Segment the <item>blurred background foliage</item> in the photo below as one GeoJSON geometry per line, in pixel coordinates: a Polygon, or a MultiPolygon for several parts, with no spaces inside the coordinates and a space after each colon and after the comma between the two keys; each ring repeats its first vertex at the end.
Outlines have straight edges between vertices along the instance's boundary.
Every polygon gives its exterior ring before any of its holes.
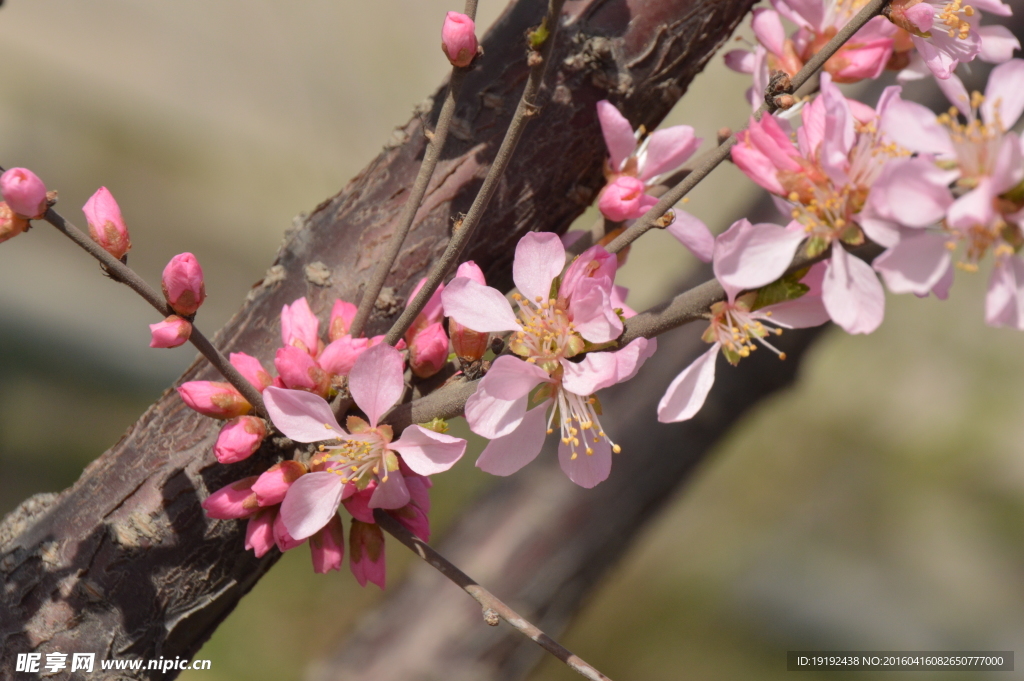
{"type": "MultiPolygon", "coordinates": [[[[761,406],[734,431],[594,597],[565,638],[566,645],[620,680],[782,678],[786,649],[1015,649],[1024,633],[1024,359],[1020,334],[984,327],[982,309],[987,272],[959,277],[950,302],[889,296],[887,320],[876,334],[857,338],[832,329],[805,361],[797,387],[761,406]]],[[[367,163],[449,71],[437,43],[444,11],[461,8],[435,0],[379,0],[373,3],[167,0],[9,0],[0,11],[0,59],[5,96],[0,99],[0,165],[28,165],[61,194],[60,210],[84,226],[79,207],[100,184],[112,189],[133,234],[132,266],[153,282],[171,255],[192,250],[205,268],[210,296],[198,321],[209,332],[223,325],[271,262],[284,229],[294,216],[334,194],[367,163]]],[[[45,224],[0,247],[0,512],[8,512],[30,493],[61,490],[118,437],[194,358],[190,350],[150,351],[146,324],[158,321],[147,305],[101,276],[95,264],[45,224]]],[[[304,547],[285,555],[196,657],[212,659],[212,671],[185,673],[183,679],[297,681],[382,594],[359,588],[347,572],[313,576],[304,547]]],[[[693,124],[709,149],[719,127],[744,124],[746,78],[726,71],[717,57],[666,122],[693,124]]],[[[660,231],[638,242],[622,275],[637,309],[661,300],[694,264],[684,249],[660,231]]],[[[695,191],[687,207],[719,232],[751,206],[759,191],[728,164],[695,191]]],[[[433,522],[439,532],[491,481],[471,465],[479,443],[462,464],[435,479],[433,522]]],[[[400,579],[410,556],[394,544],[388,554],[390,581],[400,579]]],[[[568,668],[546,659],[535,679],[577,679],[568,668]]],[[[482,1],[478,24],[488,26],[504,5],[482,1]]]]}

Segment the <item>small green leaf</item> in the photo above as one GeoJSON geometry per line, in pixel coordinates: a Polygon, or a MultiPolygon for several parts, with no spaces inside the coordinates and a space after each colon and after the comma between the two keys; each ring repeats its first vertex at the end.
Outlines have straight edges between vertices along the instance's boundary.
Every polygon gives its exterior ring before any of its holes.
{"type": "Polygon", "coordinates": [[[541,25],[534,29],[528,32],[527,37],[531,49],[535,50],[539,50],[549,36],[550,32],[547,26],[546,17],[541,25]]]}

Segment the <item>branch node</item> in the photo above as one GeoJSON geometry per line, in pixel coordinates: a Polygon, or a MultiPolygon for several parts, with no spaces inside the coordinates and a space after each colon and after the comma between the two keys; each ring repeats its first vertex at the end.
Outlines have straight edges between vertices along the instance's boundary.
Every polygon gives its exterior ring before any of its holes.
{"type": "Polygon", "coordinates": [[[489,607],[483,608],[483,618],[486,624],[490,626],[498,626],[501,620],[501,619],[497,611],[489,607]]]}

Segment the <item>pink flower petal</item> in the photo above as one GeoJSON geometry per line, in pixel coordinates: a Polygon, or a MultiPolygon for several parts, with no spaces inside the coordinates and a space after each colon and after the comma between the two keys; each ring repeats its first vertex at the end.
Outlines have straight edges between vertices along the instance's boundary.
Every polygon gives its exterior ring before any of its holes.
{"type": "Polygon", "coordinates": [[[850,255],[837,242],[832,245],[832,254],[822,287],[824,304],[832,319],[850,334],[872,333],[879,326],[884,316],[884,291],[870,265],[859,259],[850,255]]]}
{"type": "MultiPolygon", "coordinates": [[[[513,267],[513,280],[520,293],[531,301],[538,299],[547,300],[550,295],[552,281],[561,273],[565,263],[565,251],[558,235],[551,233],[542,233],[532,232],[525,235],[517,245],[513,267]]],[[[482,332],[488,329],[473,329],[482,332]]]]}
{"type": "Polygon", "coordinates": [[[389,449],[399,452],[405,463],[417,474],[426,476],[447,471],[461,458],[465,451],[466,441],[460,438],[438,433],[416,425],[411,425],[404,430],[400,439],[390,444],[389,449]]]}
{"type": "Polygon", "coordinates": [[[445,289],[442,298],[445,311],[448,316],[467,328],[480,332],[498,332],[516,330],[521,328],[515,313],[504,295],[495,289],[488,286],[483,286],[468,278],[455,278],[445,289]]]}
{"type": "Polygon", "coordinates": [[[999,25],[985,25],[976,28],[982,42],[979,58],[986,62],[999,64],[1009,61],[1013,56],[1014,52],[1021,49],[1020,42],[1007,27],[999,25]]]}
{"type": "Polygon", "coordinates": [[[285,346],[294,345],[303,349],[315,356],[319,350],[318,319],[312,312],[305,297],[296,300],[290,305],[283,306],[281,316],[282,341],[285,346]]]}
{"type": "Polygon", "coordinates": [[[401,354],[394,348],[382,342],[366,350],[356,361],[349,375],[349,388],[352,396],[358,406],[365,412],[372,427],[376,427],[381,416],[397,403],[405,390],[403,374],[404,366],[401,354]]]}
{"type": "Polygon", "coordinates": [[[400,508],[409,503],[411,497],[401,472],[397,470],[388,473],[385,479],[381,479],[373,493],[368,504],[369,508],[395,509],[400,508]]]}
{"type": "Polygon", "coordinates": [[[660,175],[674,170],[687,161],[701,144],[702,140],[695,136],[693,127],[681,125],[658,130],[651,134],[647,140],[640,169],[640,179],[647,183],[654,178],[660,175]]]}
{"type": "Polygon", "coordinates": [[[558,453],[559,462],[562,469],[572,482],[589,490],[609,477],[612,463],[611,446],[605,438],[600,438],[592,444],[592,454],[587,454],[581,448],[577,448],[577,453],[574,459],[570,446],[560,442],[558,453]]]}
{"type": "Polygon", "coordinates": [[[743,219],[736,222],[715,240],[713,266],[715,275],[732,300],[741,290],[758,288],[778,279],[790,265],[797,249],[805,234],[768,223],[751,224],[748,220],[743,219]]]}
{"type": "Polygon", "coordinates": [[[658,405],[658,421],[664,423],[668,423],[689,420],[701,409],[714,382],[715,376],[715,365],[721,345],[715,342],[712,347],[692,363],[672,381],[658,405]]]}
{"type": "Polygon", "coordinates": [[[245,542],[244,546],[246,550],[253,550],[255,556],[259,558],[266,554],[274,545],[273,525],[278,515],[278,509],[274,508],[262,509],[255,515],[250,518],[247,524],[245,542]]]}
{"type": "Polygon", "coordinates": [[[948,157],[955,157],[955,152],[947,130],[937,122],[935,113],[919,104],[901,99],[896,99],[890,103],[882,117],[881,126],[883,132],[896,142],[912,151],[937,154],[948,157]]]}
{"type": "Polygon", "coordinates": [[[926,232],[902,239],[897,245],[887,250],[874,261],[873,266],[882,276],[888,289],[894,293],[913,293],[917,295],[927,295],[941,279],[949,268],[951,263],[951,253],[946,247],[946,238],[941,235],[926,232]]]}
{"type": "Polygon", "coordinates": [[[979,110],[984,121],[991,125],[998,120],[1004,131],[1014,127],[1024,110],[1024,59],[1014,59],[994,68],[990,74],[984,100],[979,110]]]}
{"type": "Polygon", "coordinates": [[[986,323],[996,327],[1009,327],[1024,330],[1024,279],[1024,261],[1015,256],[998,258],[989,281],[985,307],[986,323]]]}
{"type": "Polygon", "coordinates": [[[826,4],[820,0],[772,0],[773,7],[782,15],[800,27],[819,32],[824,28],[824,21],[826,9],[826,4]]]}
{"type": "Polygon", "coordinates": [[[549,380],[549,375],[542,369],[507,355],[498,358],[480,384],[476,392],[466,401],[465,416],[472,432],[491,440],[509,434],[519,425],[526,411],[529,392],[539,384],[549,380]]]}
{"type": "Polygon", "coordinates": [[[746,50],[733,50],[728,52],[724,55],[724,59],[726,67],[737,72],[747,74],[752,74],[754,70],[755,56],[753,52],[746,50]]]}
{"type": "Polygon", "coordinates": [[[757,39],[768,51],[777,56],[783,56],[785,49],[786,34],[778,13],[770,9],[764,8],[758,8],[753,11],[751,26],[757,39]]]}
{"type": "Polygon", "coordinates": [[[973,119],[974,115],[971,103],[971,99],[962,81],[954,74],[947,79],[943,80],[939,79],[934,80],[946,97],[960,112],[967,119],[973,119]]]}
{"type": "Polygon", "coordinates": [[[265,389],[263,397],[266,408],[275,426],[290,439],[306,443],[334,439],[346,433],[337,422],[329,404],[322,398],[309,392],[283,389],[271,386],[265,389]]]}
{"type": "Polygon", "coordinates": [[[611,281],[606,277],[596,278],[585,278],[580,281],[569,303],[569,312],[576,329],[583,338],[593,343],[603,343],[617,338],[622,332],[623,326],[611,303],[611,281]]]}
{"type": "Polygon", "coordinates": [[[992,171],[992,178],[993,190],[995,194],[1001,194],[1010,190],[1024,179],[1024,161],[1022,157],[1021,140],[1014,132],[1004,134],[992,171]]]}
{"type": "Polygon", "coordinates": [[[632,378],[643,364],[656,350],[656,341],[639,337],[618,351],[594,352],[588,353],[583,360],[577,363],[561,360],[563,368],[563,387],[570,392],[585,397],[591,395],[599,390],[632,378]]]}
{"type": "Polygon", "coordinates": [[[535,364],[525,362],[520,358],[509,355],[502,355],[493,362],[491,367],[481,382],[480,387],[496,398],[507,400],[513,400],[525,396],[534,388],[542,382],[549,380],[549,374],[535,364]]]}
{"type": "Polygon", "coordinates": [[[542,448],[546,435],[546,413],[549,402],[545,403],[527,412],[517,427],[506,435],[491,440],[477,460],[476,466],[482,470],[493,475],[506,476],[513,474],[536,458],[542,448]]]}
{"type": "Polygon", "coordinates": [[[606,100],[600,100],[597,105],[598,116],[606,145],[609,151],[611,168],[615,171],[620,170],[624,161],[632,154],[636,146],[636,142],[632,127],[628,120],[620,113],[616,107],[606,100]]]}
{"type": "Polygon", "coordinates": [[[324,527],[336,513],[341,500],[344,485],[339,475],[331,472],[321,471],[303,475],[291,485],[280,508],[283,523],[289,534],[296,540],[306,539],[324,527]]]}
{"type": "Polygon", "coordinates": [[[667,228],[670,233],[694,254],[701,262],[711,262],[714,246],[714,238],[707,226],[699,219],[686,211],[675,209],[675,220],[667,228]]]}
{"type": "Polygon", "coordinates": [[[994,194],[991,180],[987,177],[981,179],[975,189],[957,198],[948,210],[947,217],[949,225],[956,229],[967,230],[980,225],[987,226],[993,221],[995,214],[993,204],[994,194]]]}

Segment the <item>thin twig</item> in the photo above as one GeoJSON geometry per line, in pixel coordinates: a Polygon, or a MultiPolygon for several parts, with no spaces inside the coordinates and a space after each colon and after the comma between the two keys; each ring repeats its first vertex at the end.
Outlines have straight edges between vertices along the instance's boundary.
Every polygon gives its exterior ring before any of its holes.
{"type": "MultiPolygon", "coordinates": [[[[443,105],[410,194],[399,217],[397,226],[389,242],[388,251],[378,264],[365,290],[356,314],[350,326],[349,332],[354,338],[361,335],[392,267],[397,259],[417,213],[445,144],[463,81],[470,67],[453,67],[443,105]]],[[[475,20],[477,0],[466,0],[465,14],[475,20]]]]}
{"type": "MultiPolygon", "coordinates": [[[[111,278],[126,285],[137,293],[165,317],[176,314],[169,306],[163,296],[154,289],[129,267],[111,255],[88,236],[50,207],[43,218],[99,261],[111,278]]],[[[260,394],[193,324],[189,340],[210,362],[243,396],[261,416],[266,414],[260,394]]]]}
{"type": "Polygon", "coordinates": [[[427,277],[427,281],[388,332],[385,341],[394,346],[402,337],[425,306],[431,296],[457,262],[459,257],[471,238],[497,188],[500,179],[508,165],[527,123],[538,111],[536,100],[554,44],[564,0],[549,0],[548,11],[541,26],[546,26],[548,34],[539,49],[530,49],[528,60],[530,67],[528,80],[510,125],[485,179],[466,216],[456,228],[444,252],[427,277]]]}
{"type": "MultiPolygon", "coordinates": [[[[606,247],[609,252],[616,253],[624,248],[655,226],[656,221],[671,209],[728,156],[737,139],[736,135],[732,135],[715,149],[705,162],[700,165],[681,182],[663,195],[660,201],[606,247]]],[[[816,54],[804,66],[791,80],[793,92],[797,90],[803,85],[859,30],[869,21],[880,13],[889,0],[872,0],[849,22],[816,54]]],[[[775,111],[776,107],[765,102],[754,115],[759,118],[762,113],[775,111]]]]}
{"type": "Polygon", "coordinates": [[[396,538],[444,576],[464,590],[480,604],[484,611],[484,617],[499,617],[580,674],[593,681],[611,681],[608,677],[561,645],[476,582],[436,551],[413,535],[408,529],[384,511],[377,509],[374,513],[374,519],[381,528],[396,538]]]}

